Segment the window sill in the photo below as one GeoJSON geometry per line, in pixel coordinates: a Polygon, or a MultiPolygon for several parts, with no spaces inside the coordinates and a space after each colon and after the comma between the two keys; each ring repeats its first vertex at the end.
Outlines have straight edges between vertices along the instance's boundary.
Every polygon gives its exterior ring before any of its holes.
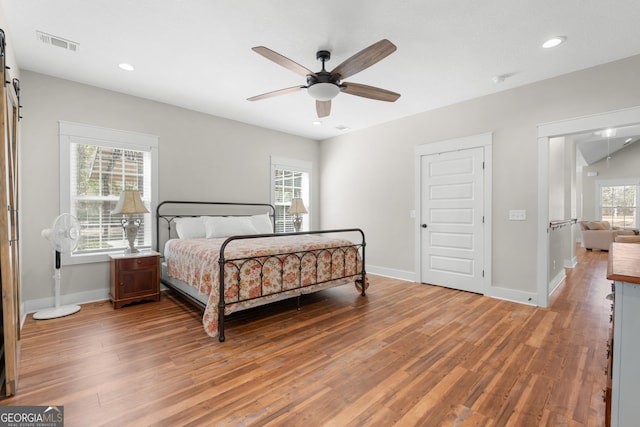
{"type": "MultiPolygon", "coordinates": [[[[73,254],[65,253],[61,254],[62,262],[63,265],[73,265],[108,262],[110,261],[109,255],[115,253],[119,254],[124,252],[125,248],[117,248],[119,249],[93,253],[85,254],[73,254]]],[[[141,251],[150,250],[150,246],[142,246],[136,248],[141,251]]]]}

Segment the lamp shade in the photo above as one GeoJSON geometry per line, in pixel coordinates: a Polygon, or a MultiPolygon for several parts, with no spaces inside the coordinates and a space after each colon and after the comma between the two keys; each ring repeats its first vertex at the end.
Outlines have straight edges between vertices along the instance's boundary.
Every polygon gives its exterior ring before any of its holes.
{"type": "Polygon", "coordinates": [[[114,214],[138,214],[149,213],[141,199],[139,191],[135,190],[126,190],[121,192],[120,197],[117,204],[115,208],[111,213],[114,214]]]}
{"type": "Polygon", "coordinates": [[[301,198],[293,198],[290,205],[289,210],[288,209],[289,214],[296,215],[304,214],[308,213],[301,198]]]}

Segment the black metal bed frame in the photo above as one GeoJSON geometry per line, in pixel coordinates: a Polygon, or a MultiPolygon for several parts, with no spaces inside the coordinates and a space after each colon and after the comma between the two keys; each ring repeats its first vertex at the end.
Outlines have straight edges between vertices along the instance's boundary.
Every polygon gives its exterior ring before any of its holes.
{"type": "MultiPolygon", "coordinates": [[[[229,304],[234,304],[262,298],[268,296],[297,290],[313,285],[317,285],[348,277],[361,276],[355,282],[362,296],[366,295],[365,249],[366,244],[364,232],[358,228],[323,230],[305,232],[262,234],[231,236],[224,241],[220,248],[219,261],[218,336],[220,343],[225,340],[224,330],[225,310],[225,267],[232,266],[237,272],[237,300],[229,304]],[[335,246],[306,251],[286,252],[255,257],[229,258],[225,257],[225,249],[232,241],[269,237],[279,237],[297,235],[332,234],[337,233],[359,233],[362,241],[349,245],[335,246]],[[260,279],[260,296],[243,298],[240,291],[240,280],[242,271],[246,266],[257,263],[261,266],[260,279]],[[265,295],[263,285],[264,278],[263,273],[265,264],[274,262],[279,265],[281,290],[277,292],[272,292],[265,295]],[[297,263],[299,276],[297,286],[284,289],[284,272],[285,264],[291,260],[297,263]],[[310,285],[302,286],[302,264],[309,256],[315,261],[315,281],[310,285]],[[328,254],[330,258],[329,265],[330,276],[328,280],[318,281],[318,268],[319,258],[324,254],[328,254]],[[359,251],[361,259],[360,269],[356,266],[356,271],[352,274],[347,274],[346,267],[346,258],[350,253],[357,257],[359,251]],[[333,266],[334,255],[342,256],[343,268],[342,274],[338,277],[334,277],[333,266]]],[[[251,214],[232,215],[226,214],[194,213],[161,213],[162,208],[168,205],[181,205],[220,206],[257,209],[262,207],[269,208],[275,231],[275,208],[272,204],[253,203],[183,201],[164,201],[156,207],[156,250],[160,253],[160,220],[166,221],[167,230],[167,239],[171,238],[172,225],[176,218],[202,216],[246,216],[251,214]]],[[[202,303],[161,278],[162,283],[200,307],[204,307],[202,303]]],[[[300,294],[298,294],[298,310],[300,307],[300,294]]]]}

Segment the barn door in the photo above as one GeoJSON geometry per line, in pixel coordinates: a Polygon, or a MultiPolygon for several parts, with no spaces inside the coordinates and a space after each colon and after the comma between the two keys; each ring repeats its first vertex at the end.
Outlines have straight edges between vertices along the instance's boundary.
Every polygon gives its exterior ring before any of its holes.
{"type": "MultiPolygon", "coordinates": [[[[18,210],[18,161],[19,81],[15,78],[13,83],[8,76],[3,58],[1,66],[2,80],[4,84],[0,86],[0,125],[2,133],[2,144],[0,148],[0,276],[2,292],[3,368],[5,383],[5,391],[7,396],[15,394],[18,377],[18,367],[20,347],[20,313],[19,309],[20,293],[20,276],[18,210]]],[[[4,49],[4,39],[1,45],[4,49]]]]}

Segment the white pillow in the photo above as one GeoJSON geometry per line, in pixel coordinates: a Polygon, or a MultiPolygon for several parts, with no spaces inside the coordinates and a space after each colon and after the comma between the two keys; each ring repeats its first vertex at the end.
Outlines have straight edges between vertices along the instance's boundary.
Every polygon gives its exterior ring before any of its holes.
{"type": "Polygon", "coordinates": [[[206,238],[214,238],[227,237],[237,235],[242,235],[259,234],[249,217],[207,217],[205,221],[206,238]]]}
{"type": "Polygon", "coordinates": [[[201,217],[182,217],[174,219],[177,234],[180,239],[186,239],[205,238],[206,234],[205,223],[201,217]]]}
{"type": "Polygon", "coordinates": [[[259,234],[273,234],[273,226],[269,214],[262,214],[260,215],[254,215],[250,217],[251,221],[253,225],[256,229],[259,234]]]}

